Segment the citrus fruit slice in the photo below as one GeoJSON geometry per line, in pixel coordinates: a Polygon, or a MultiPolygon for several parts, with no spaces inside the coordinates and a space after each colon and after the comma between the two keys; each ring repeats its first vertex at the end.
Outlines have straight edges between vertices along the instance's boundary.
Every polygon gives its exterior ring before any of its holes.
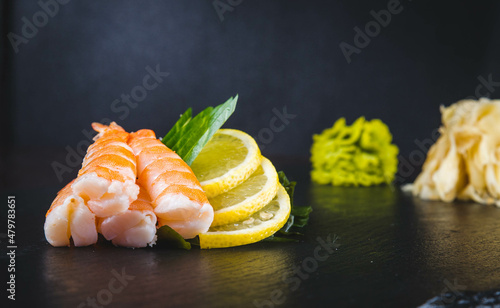
{"type": "Polygon", "coordinates": [[[244,220],[237,222],[210,228],[207,232],[199,235],[201,249],[232,247],[249,244],[257,242],[270,236],[280,229],[287,221],[291,210],[289,197],[283,186],[279,185],[278,192],[274,199],[261,209],[244,220]]]}
{"type": "Polygon", "coordinates": [[[240,221],[258,211],[270,202],[276,194],[278,189],[279,184],[278,175],[274,166],[268,159],[263,157],[261,164],[253,174],[244,182],[230,190],[215,197],[208,199],[214,210],[214,219],[211,226],[218,226],[240,221]]]}
{"type": "Polygon", "coordinates": [[[191,168],[197,177],[208,198],[214,197],[222,193],[226,192],[248,179],[253,172],[258,168],[261,162],[261,154],[257,144],[253,138],[247,134],[241,131],[232,129],[219,129],[217,132],[206,145],[191,165],[191,168]]]}

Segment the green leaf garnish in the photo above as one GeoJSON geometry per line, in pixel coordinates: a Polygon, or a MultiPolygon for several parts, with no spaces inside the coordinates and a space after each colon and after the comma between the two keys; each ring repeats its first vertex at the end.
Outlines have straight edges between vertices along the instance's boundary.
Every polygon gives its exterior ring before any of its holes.
{"type": "Polygon", "coordinates": [[[275,235],[271,235],[271,236],[263,240],[263,241],[272,242],[297,242],[300,240],[296,239],[281,237],[276,237],[275,235]]]}
{"type": "Polygon", "coordinates": [[[170,227],[168,225],[164,225],[157,230],[157,241],[156,246],[162,246],[173,247],[187,250],[191,250],[191,244],[185,240],[182,236],[170,227]]]}
{"type": "Polygon", "coordinates": [[[207,107],[192,119],[192,109],[190,108],[184,113],[162,140],[165,145],[175,152],[190,166],[206,144],[216,132],[226,121],[231,115],[234,112],[238,98],[238,94],[234,98],[232,97],[224,103],[215,107],[207,107]]]}
{"type": "Polygon", "coordinates": [[[296,184],[295,180],[290,182],[283,171],[279,171],[278,174],[279,180],[281,184],[287,192],[290,198],[291,208],[291,212],[289,217],[287,221],[283,227],[270,237],[264,239],[264,241],[283,242],[297,241],[296,239],[289,237],[295,235],[301,235],[303,234],[297,231],[299,230],[307,225],[309,219],[309,215],[312,211],[312,206],[294,206],[293,199],[294,192],[296,184]]]}
{"type": "Polygon", "coordinates": [[[191,120],[192,114],[192,108],[188,108],[180,117],[178,121],[176,122],[172,128],[162,140],[171,140],[174,135],[178,134],[182,127],[183,127],[191,120]]]}
{"type": "Polygon", "coordinates": [[[311,212],[312,212],[312,208],[310,206],[306,206],[304,207],[292,207],[291,213],[295,216],[308,217],[311,212]]]}
{"type": "Polygon", "coordinates": [[[197,236],[191,239],[187,239],[186,241],[188,241],[191,245],[200,246],[200,243],[199,236],[197,236]]]}
{"type": "Polygon", "coordinates": [[[284,187],[288,194],[290,198],[290,201],[292,209],[293,211],[293,197],[296,184],[296,182],[294,181],[290,182],[283,171],[279,171],[278,174],[279,181],[283,187],[284,187]]]}

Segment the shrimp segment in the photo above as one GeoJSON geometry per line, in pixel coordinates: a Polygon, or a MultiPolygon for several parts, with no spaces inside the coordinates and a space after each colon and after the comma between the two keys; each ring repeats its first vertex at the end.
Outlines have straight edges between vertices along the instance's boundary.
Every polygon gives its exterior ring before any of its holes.
{"type": "Polygon", "coordinates": [[[119,214],[127,210],[130,204],[137,199],[139,188],[136,184],[136,159],[132,150],[127,144],[129,134],[121,127],[114,122],[108,126],[98,123],[92,123],[92,128],[100,133],[94,139],[95,141],[88,149],[77,178],[72,187],[74,194],[84,199],[91,210],[98,217],[105,217],[119,214]]]}
{"type": "Polygon", "coordinates": [[[99,220],[98,227],[99,231],[107,240],[111,240],[114,245],[119,246],[136,248],[141,247],[145,247],[149,244],[151,247],[156,241],[156,225],[157,219],[153,209],[149,195],[143,187],[140,187],[140,191],[137,199],[129,207],[127,211],[110,217],[104,218],[99,220]]]}
{"type": "Polygon", "coordinates": [[[47,241],[54,247],[66,246],[70,246],[70,238],[72,238],[75,246],[85,246],[97,243],[97,233],[95,216],[85,204],[82,198],[73,195],[71,187],[73,180],[60,191],[47,212],[44,226],[44,230],[47,241]]]}
{"type": "Polygon", "coordinates": [[[143,129],[131,134],[128,143],[136,155],[137,165],[138,183],[146,188],[152,200],[154,211],[162,223],[168,225],[186,239],[207,231],[213,220],[213,209],[201,187],[199,182],[189,166],[175,153],[158,140],[152,130],[143,129]]]}

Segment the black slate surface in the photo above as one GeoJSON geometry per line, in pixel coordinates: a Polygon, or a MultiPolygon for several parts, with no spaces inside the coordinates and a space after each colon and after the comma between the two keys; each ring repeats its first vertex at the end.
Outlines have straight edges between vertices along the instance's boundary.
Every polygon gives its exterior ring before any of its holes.
{"type": "MultiPolygon", "coordinates": [[[[91,307],[93,298],[96,305],[104,307],[292,307],[316,306],[325,307],[418,307],[434,297],[471,291],[500,289],[500,208],[470,203],[447,203],[422,201],[403,194],[397,187],[337,188],[309,183],[307,163],[297,163],[285,168],[289,177],[299,182],[296,192],[296,203],[313,205],[310,222],[300,243],[259,243],[241,247],[211,250],[135,249],[116,248],[105,242],[86,248],[53,248],[44,240],[43,229],[44,215],[59,187],[8,191],[0,194],[6,205],[7,194],[16,196],[17,213],[16,220],[16,302],[8,301],[5,287],[0,301],[10,307],[27,307],[27,304],[43,307],[91,307]],[[331,240],[337,235],[336,245],[325,248],[324,241],[331,240]]],[[[8,259],[6,253],[0,256],[2,272],[6,273],[8,259]]],[[[2,221],[6,215],[6,206],[2,206],[2,221]]],[[[7,246],[2,236],[2,250],[7,246]]]]}

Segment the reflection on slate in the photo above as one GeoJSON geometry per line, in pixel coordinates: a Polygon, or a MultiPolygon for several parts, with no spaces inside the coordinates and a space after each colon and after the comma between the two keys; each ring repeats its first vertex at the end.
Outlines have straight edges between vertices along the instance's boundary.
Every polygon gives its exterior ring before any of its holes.
{"type": "MultiPolygon", "coordinates": [[[[450,203],[423,201],[401,193],[398,187],[384,186],[364,188],[317,185],[309,181],[309,163],[281,165],[291,179],[298,181],[295,200],[297,205],[311,205],[314,209],[298,243],[261,243],[224,249],[201,250],[197,247],[187,250],[159,248],[129,249],[115,247],[108,242],[100,240],[97,245],[79,248],[71,247],[53,248],[46,242],[43,232],[44,214],[59,188],[11,191],[20,205],[17,220],[19,227],[16,237],[20,243],[16,258],[18,269],[16,275],[19,304],[41,304],[50,307],[86,305],[95,299],[100,306],[136,307],[166,304],[177,307],[202,307],[265,306],[283,307],[330,306],[334,303],[341,307],[417,307],[437,295],[466,299],[473,303],[481,301],[471,293],[499,289],[500,233],[498,229],[500,209],[495,207],[463,202],[450,203]],[[321,242],[339,235],[337,248],[329,255],[321,242]],[[316,259],[316,249],[322,249],[316,259]]],[[[480,295],[483,302],[499,296],[494,291],[480,295]]],[[[6,254],[0,256],[0,261],[5,262],[6,254]]]]}
{"type": "Polygon", "coordinates": [[[461,308],[480,307],[500,307],[500,289],[498,290],[492,290],[484,292],[448,292],[435,297],[430,300],[423,305],[418,308],[446,308],[457,307],[461,308]]]}

